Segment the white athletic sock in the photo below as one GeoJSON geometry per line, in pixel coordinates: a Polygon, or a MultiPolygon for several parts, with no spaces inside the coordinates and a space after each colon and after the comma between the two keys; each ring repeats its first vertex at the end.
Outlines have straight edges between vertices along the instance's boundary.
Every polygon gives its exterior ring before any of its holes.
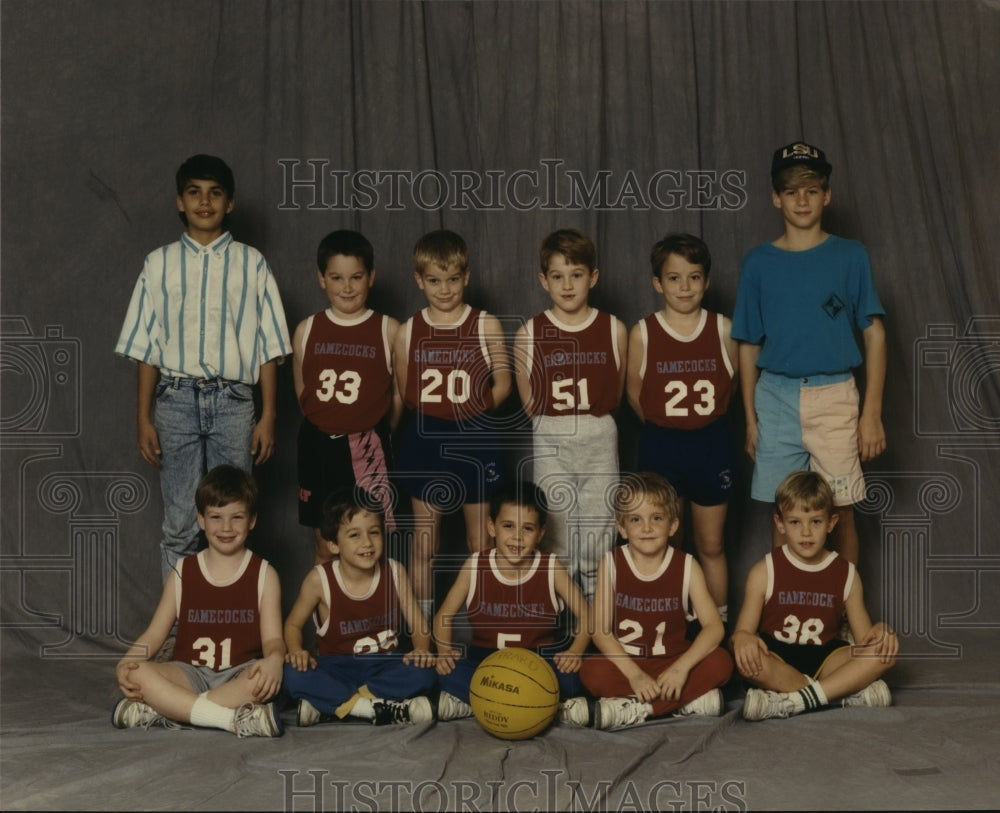
{"type": "Polygon", "coordinates": [[[434,611],[433,606],[434,604],[433,599],[420,599],[418,603],[421,611],[428,620],[432,619],[434,611]]]}
{"type": "Polygon", "coordinates": [[[352,717],[357,717],[370,720],[374,718],[374,714],[373,701],[365,697],[359,697],[349,711],[348,715],[352,717]]]}
{"type": "Polygon", "coordinates": [[[827,697],[817,681],[810,679],[809,684],[796,692],[788,693],[797,711],[807,711],[815,709],[828,704],[827,697]]]}
{"type": "Polygon", "coordinates": [[[216,728],[229,731],[234,731],[235,710],[222,706],[208,699],[206,693],[202,693],[197,698],[191,711],[190,718],[191,724],[196,726],[216,728]]]}
{"type": "Polygon", "coordinates": [[[725,605],[721,605],[717,608],[722,621],[724,624],[728,622],[728,606],[726,603],[725,605]]]}

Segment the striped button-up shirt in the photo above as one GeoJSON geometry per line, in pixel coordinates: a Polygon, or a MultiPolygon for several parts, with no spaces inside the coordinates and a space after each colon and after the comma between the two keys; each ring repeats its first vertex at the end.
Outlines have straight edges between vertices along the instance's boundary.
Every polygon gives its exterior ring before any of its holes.
{"type": "Polygon", "coordinates": [[[260,251],[234,240],[228,231],[206,247],[184,234],[178,242],[164,246],[148,255],[133,292],[132,299],[114,352],[159,368],[162,375],[196,378],[220,378],[255,385],[262,363],[291,353],[285,316],[275,278],[260,251]]]}

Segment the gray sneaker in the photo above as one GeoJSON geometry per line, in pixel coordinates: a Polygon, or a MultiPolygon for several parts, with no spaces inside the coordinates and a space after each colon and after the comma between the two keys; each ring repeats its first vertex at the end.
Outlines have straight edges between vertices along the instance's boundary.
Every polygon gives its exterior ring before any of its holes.
{"type": "Polygon", "coordinates": [[[882,708],[891,706],[892,702],[891,693],[887,685],[882,679],[873,682],[863,689],[842,699],[843,707],[860,706],[882,708]]]}
{"type": "Polygon", "coordinates": [[[640,702],[636,697],[615,697],[611,698],[601,698],[596,702],[594,716],[594,727],[603,730],[625,726],[635,725],[644,722],[652,711],[652,706],[648,703],[640,702]]]}
{"type": "Polygon", "coordinates": [[[675,710],[674,715],[679,716],[691,716],[696,715],[717,717],[722,715],[725,707],[724,699],[722,691],[716,688],[700,696],[683,706],[675,710]]]}
{"type": "Polygon", "coordinates": [[[166,719],[145,702],[124,698],[115,705],[112,714],[112,724],[119,729],[124,729],[136,727],[147,729],[151,726],[164,723],[166,719]]]}
{"type": "Polygon", "coordinates": [[[429,700],[423,696],[418,696],[402,701],[374,701],[373,706],[375,714],[372,723],[376,725],[397,724],[419,724],[433,720],[433,712],[429,700]]]}
{"type": "Polygon", "coordinates": [[[560,704],[557,719],[560,724],[581,727],[587,727],[590,722],[590,713],[588,703],[586,697],[578,696],[567,699],[560,704]]]}
{"type": "Polygon", "coordinates": [[[448,692],[441,691],[439,696],[437,708],[437,719],[440,721],[446,721],[473,716],[473,712],[471,706],[448,692]]]}
{"type": "Polygon", "coordinates": [[[744,719],[755,721],[771,718],[786,718],[794,714],[794,705],[788,694],[774,691],[751,688],[747,692],[743,707],[743,715],[744,719]]]}
{"type": "Polygon", "coordinates": [[[283,733],[283,725],[277,710],[276,703],[263,704],[247,703],[236,710],[234,723],[237,736],[242,738],[251,736],[270,737],[280,737],[283,733]]]}

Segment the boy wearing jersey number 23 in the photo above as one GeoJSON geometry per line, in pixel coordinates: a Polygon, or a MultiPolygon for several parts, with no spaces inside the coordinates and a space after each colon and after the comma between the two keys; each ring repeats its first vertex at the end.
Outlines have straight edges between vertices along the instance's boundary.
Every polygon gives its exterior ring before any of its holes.
{"type": "Polygon", "coordinates": [[[824,546],[837,521],[832,490],[818,471],[798,471],[786,476],[775,493],[775,523],[780,536],[788,541],[755,564],[748,575],[744,601],[730,642],[741,676],[756,687],[748,690],[742,715],[749,720],[788,716],[827,705],[839,699],[842,705],[885,707],[891,704],[891,694],[881,676],[894,664],[898,650],[898,637],[882,621],[873,625],[865,607],[861,583],[854,565],[824,546]],[[836,638],[845,611],[857,647],[836,638]]]}
{"type": "Polygon", "coordinates": [[[724,532],[728,502],[733,492],[737,455],[732,429],[726,416],[732,393],[739,348],[730,335],[731,320],[700,306],[710,281],[711,259],[706,243],[691,234],[670,234],[655,244],[651,252],[653,287],[663,296],[664,308],[635,324],[629,338],[627,398],[642,423],[636,469],[661,473],[690,506],[693,542],[710,592],[724,623],[728,621],[728,579],[724,545],[724,532]]]}

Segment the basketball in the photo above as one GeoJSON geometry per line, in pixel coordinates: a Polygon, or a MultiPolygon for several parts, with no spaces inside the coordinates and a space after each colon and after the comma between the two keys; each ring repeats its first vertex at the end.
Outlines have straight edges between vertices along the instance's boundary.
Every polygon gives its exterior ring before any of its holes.
{"type": "Polygon", "coordinates": [[[505,648],[493,653],[483,660],[474,673],[470,690],[470,705],[477,720],[486,731],[501,739],[516,740],[531,738],[547,728],[555,717],[559,707],[560,690],[554,670],[542,657],[525,648],[505,648]]]}

